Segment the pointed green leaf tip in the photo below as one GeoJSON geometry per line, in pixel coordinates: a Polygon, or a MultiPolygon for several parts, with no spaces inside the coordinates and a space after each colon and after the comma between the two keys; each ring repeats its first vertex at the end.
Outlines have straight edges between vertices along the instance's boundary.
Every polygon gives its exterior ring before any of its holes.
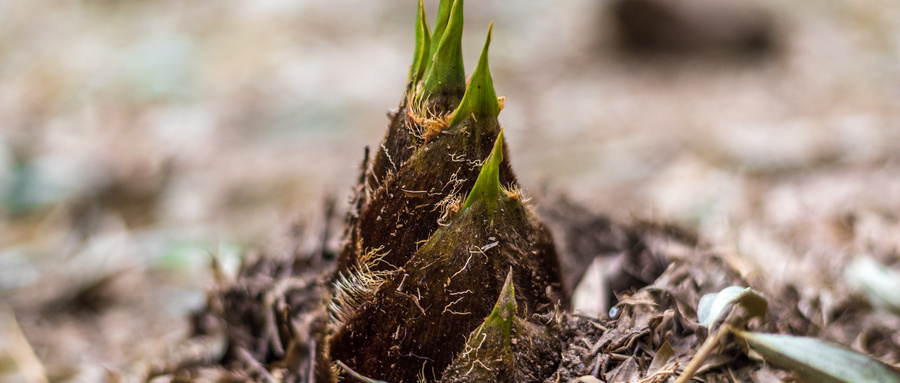
{"type": "Polygon", "coordinates": [[[433,64],[433,58],[438,48],[438,46],[449,21],[451,11],[453,6],[454,0],[440,0],[439,7],[436,18],[434,30],[431,38],[432,44],[430,44],[429,50],[427,56],[426,73],[429,73],[433,64]]]}
{"type": "Polygon", "coordinates": [[[424,0],[419,0],[418,5],[418,9],[416,21],[415,44],[413,63],[410,72],[410,76],[409,80],[413,83],[413,90],[416,84],[423,77],[426,67],[430,62],[430,48],[431,38],[425,15],[424,0]]]}
{"type": "Polygon", "coordinates": [[[517,309],[517,305],[515,299],[514,286],[512,280],[512,270],[510,270],[507,276],[504,284],[501,290],[500,295],[491,313],[485,320],[484,327],[492,327],[502,329],[505,336],[509,336],[511,329],[511,325],[512,319],[515,315],[517,309]]]}
{"type": "Polygon", "coordinates": [[[446,28],[438,40],[437,33],[437,26],[432,42],[439,41],[430,69],[425,75],[422,92],[419,96],[420,100],[428,100],[438,95],[443,94],[451,95],[456,94],[463,94],[465,90],[465,73],[462,55],[462,36],[464,19],[463,14],[463,0],[456,0],[453,5],[446,28]]]}
{"type": "Polygon", "coordinates": [[[502,128],[498,135],[492,150],[487,159],[485,160],[479,175],[475,183],[464,204],[462,211],[466,211],[471,205],[480,200],[485,202],[487,210],[493,210],[499,199],[503,193],[499,179],[499,168],[503,158],[502,150],[503,134],[502,128]]]}
{"type": "Polygon", "coordinates": [[[499,114],[500,108],[496,93],[492,82],[492,78],[488,63],[488,52],[491,41],[493,22],[489,27],[485,44],[477,65],[464,96],[450,123],[450,127],[456,127],[468,118],[474,116],[475,120],[477,121],[484,117],[489,118],[496,118],[499,114]]]}

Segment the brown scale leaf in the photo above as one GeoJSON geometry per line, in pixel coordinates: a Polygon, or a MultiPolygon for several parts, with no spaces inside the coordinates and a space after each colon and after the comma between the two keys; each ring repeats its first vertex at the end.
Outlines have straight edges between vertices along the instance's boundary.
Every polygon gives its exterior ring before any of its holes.
{"type": "MultiPolygon", "coordinates": [[[[500,131],[496,118],[467,125],[461,128],[443,132],[432,140],[420,146],[396,172],[387,174],[362,208],[355,233],[358,237],[357,243],[345,242],[337,271],[345,271],[356,262],[359,254],[368,250],[381,247],[385,256],[382,263],[374,268],[380,270],[402,266],[416,251],[419,246],[440,226],[439,221],[444,214],[442,202],[467,192],[472,188],[480,170],[481,161],[488,156],[500,131]]],[[[501,185],[515,185],[517,181],[507,160],[508,156],[504,155],[504,161],[501,165],[501,185]]]]}
{"type": "Polygon", "coordinates": [[[563,297],[559,268],[549,232],[537,221],[532,212],[518,201],[509,199],[504,196],[499,209],[493,212],[482,209],[479,202],[469,208],[448,226],[440,228],[410,260],[379,288],[373,299],[365,304],[336,332],[331,343],[331,356],[334,361],[340,360],[362,375],[391,382],[416,382],[421,371],[430,379],[437,379],[465,343],[465,336],[479,326],[490,312],[503,284],[503,277],[512,268],[519,303],[525,316],[554,309],[563,297]]]}

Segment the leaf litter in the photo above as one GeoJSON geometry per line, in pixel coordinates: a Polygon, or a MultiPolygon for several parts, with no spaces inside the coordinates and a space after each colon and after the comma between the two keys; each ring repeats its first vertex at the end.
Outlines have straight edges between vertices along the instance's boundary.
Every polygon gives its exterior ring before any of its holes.
{"type": "MultiPolygon", "coordinates": [[[[640,221],[619,222],[597,215],[598,235],[613,229],[631,240],[618,243],[596,243],[605,251],[587,250],[590,254],[613,254],[626,257],[656,257],[649,263],[663,265],[664,269],[651,284],[615,291],[615,304],[607,314],[592,318],[566,312],[558,313],[563,347],[559,366],[543,382],[588,381],[592,378],[613,382],[664,382],[679,375],[695,355],[699,346],[711,335],[698,318],[697,310],[704,295],[733,290],[729,299],[742,296],[744,289],[733,286],[753,286],[720,255],[680,228],[640,221]]],[[[318,342],[311,337],[316,331],[316,312],[323,310],[315,297],[322,292],[325,282],[316,270],[325,270],[330,261],[326,251],[299,255],[303,267],[293,261],[274,261],[263,253],[246,262],[241,275],[227,287],[217,288],[210,296],[210,309],[196,317],[208,322],[205,330],[195,329],[200,334],[211,331],[223,331],[231,341],[222,359],[212,366],[183,367],[169,373],[195,382],[224,373],[217,365],[230,366],[235,377],[260,381],[268,379],[264,371],[286,381],[306,381],[316,368],[311,348],[318,342]],[[291,316],[275,310],[291,300],[291,316]],[[243,352],[261,364],[255,367],[239,356],[243,352]],[[271,277],[274,273],[294,282],[287,283],[271,277]],[[228,305],[227,310],[213,308],[228,305]]],[[[697,371],[695,377],[706,382],[789,380],[793,374],[786,370],[774,369],[747,357],[738,343],[726,342],[719,347],[697,371]]],[[[751,321],[751,327],[761,331],[812,336],[843,333],[825,331],[789,305],[799,299],[790,288],[765,294],[771,305],[764,320],[751,321]]],[[[880,338],[876,357],[890,363],[900,349],[895,339],[880,338]]],[[[837,319],[855,318],[872,309],[864,305],[854,309],[850,308],[837,319]]],[[[543,200],[541,205],[571,207],[571,202],[535,197],[543,200]]],[[[853,339],[830,338],[837,343],[852,344],[853,339]]],[[[882,317],[880,327],[890,325],[891,317],[882,317]]],[[[880,323],[870,317],[869,324],[880,323]]]]}

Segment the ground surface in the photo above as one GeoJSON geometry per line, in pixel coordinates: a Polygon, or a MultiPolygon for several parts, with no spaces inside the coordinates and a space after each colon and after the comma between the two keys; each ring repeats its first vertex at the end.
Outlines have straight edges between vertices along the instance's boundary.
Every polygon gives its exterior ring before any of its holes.
{"type": "MultiPolygon", "coordinates": [[[[108,371],[129,371],[166,352],[191,332],[187,314],[205,305],[205,290],[214,284],[209,256],[217,256],[226,274],[234,275],[239,255],[263,244],[284,254],[291,251],[292,222],[321,225],[326,197],[335,196],[341,210],[365,145],[376,145],[387,125],[385,112],[400,101],[412,50],[413,5],[364,1],[256,1],[243,4],[105,1],[47,4],[15,0],[0,4],[0,110],[5,126],[0,132],[0,326],[0,377],[14,381],[104,381],[108,371]]],[[[897,269],[900,246],[900,66],[900,7],[891,1],[759,2],[773,22],[773,49],[764,55],[734,56],[720,52],[627,55],[617,48],[610,6],[579,0],[562,4],[534,1],[468,3],[464,55],[471,69],[490,19],[495,22],[491,59],[496,89],[508,99],[501,117],[514,165],[524,188],[572,200],[624,226],[638,219],[678,224],[698,232],[709,251],[739,260],[741,279],[784,300],[792,290],[803,317],[826,328],[821,336],[850,344],[866,329],[826,325],[851,297],[842,273],[849,261],[865,254],[897,269]]],[[[878,355],[898,364],[896,335],[878,355]]],[[[316,247],[316,233],[308,233],[301,246],[316,247]]]]}

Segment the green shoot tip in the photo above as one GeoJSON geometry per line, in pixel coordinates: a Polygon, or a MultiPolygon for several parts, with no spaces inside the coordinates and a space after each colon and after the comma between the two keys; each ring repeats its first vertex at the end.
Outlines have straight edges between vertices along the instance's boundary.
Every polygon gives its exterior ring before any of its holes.
{"type": "Polygon", "coordinates": [[[426,68],[430,63],[431,36],[428,27],[425,14],[424,0],[419,0],[418,5],[418,10],[416,20],[415,43],[413,63],[410,70],[409,80],[414,84],[412,86],[414,90],[417,82],[422,79],[426,68]]]}
{"type": "MultiPolygon", "coordinates": [[[[435,22],[433,34],[431,38],[435,43],[430,47],[429,56],[429,60],[437,51],[438,45],[449,22],[450,14],[454,4],[454,0],[440,0],[439,6],[435,22]]],[[[430,70],[430,63],[428,67],[430,70]]]]}
{"type": "MultiPolygon", "coordinates": [[[[462,38],[464,18],[463,13],[463,0],[456,0],[452,5],[446,27],[438,37],[438,25],[431,42],[433,46],[437,41],[437,46],[429,68],[426,72],[422,92],[419,96],[419,100],[429,100],[440,95],[446,95],[452,98],[461,96],[465,91],[465,72],[462,54],[462,38]]],[[[441,4],[442,9],[447,5],[443,0],[441,4]]],[[[451,102],[455,105],[459,98],[451,102]]],[[[439,22],[441,16],[439,11],[439,22]]]]}
{"type": "Polygon", "coordinates": [[[466,211],[469,207],[477,201],[482,200],[488,205],[489,209],[498,202],[501,196],[505,196],[502,190],[499,178],[499,170],[503,157],[502,151],[503,133],[502,128],[498,135],[492,150],[488,157],[484,163],[477,179],[463,206],[462,211],[466,211]]]}
{"type": "Polygon", "coordinates": [[[489,26],[486,40],[476,68],[473,74],[460,104],[453,116],[450,123],[450,127],[456,127],[467,119],[473,117],[477,121],[483,118],[496,118],[500,112],[500,105],[493,84],[488,62],[488,52],[491,41],[493,22],[489,26]]]}
{"type": "Polygon", "coordinates": [[[512,319],[515,315],[517,308],[515,297],[515,291],[512,279],[513,274],[511,269],[510,269],[500,293],[500,295],[490,315],[485,319],[485,327],[500,326],[505,329],[509,329],[512,319]]]}

